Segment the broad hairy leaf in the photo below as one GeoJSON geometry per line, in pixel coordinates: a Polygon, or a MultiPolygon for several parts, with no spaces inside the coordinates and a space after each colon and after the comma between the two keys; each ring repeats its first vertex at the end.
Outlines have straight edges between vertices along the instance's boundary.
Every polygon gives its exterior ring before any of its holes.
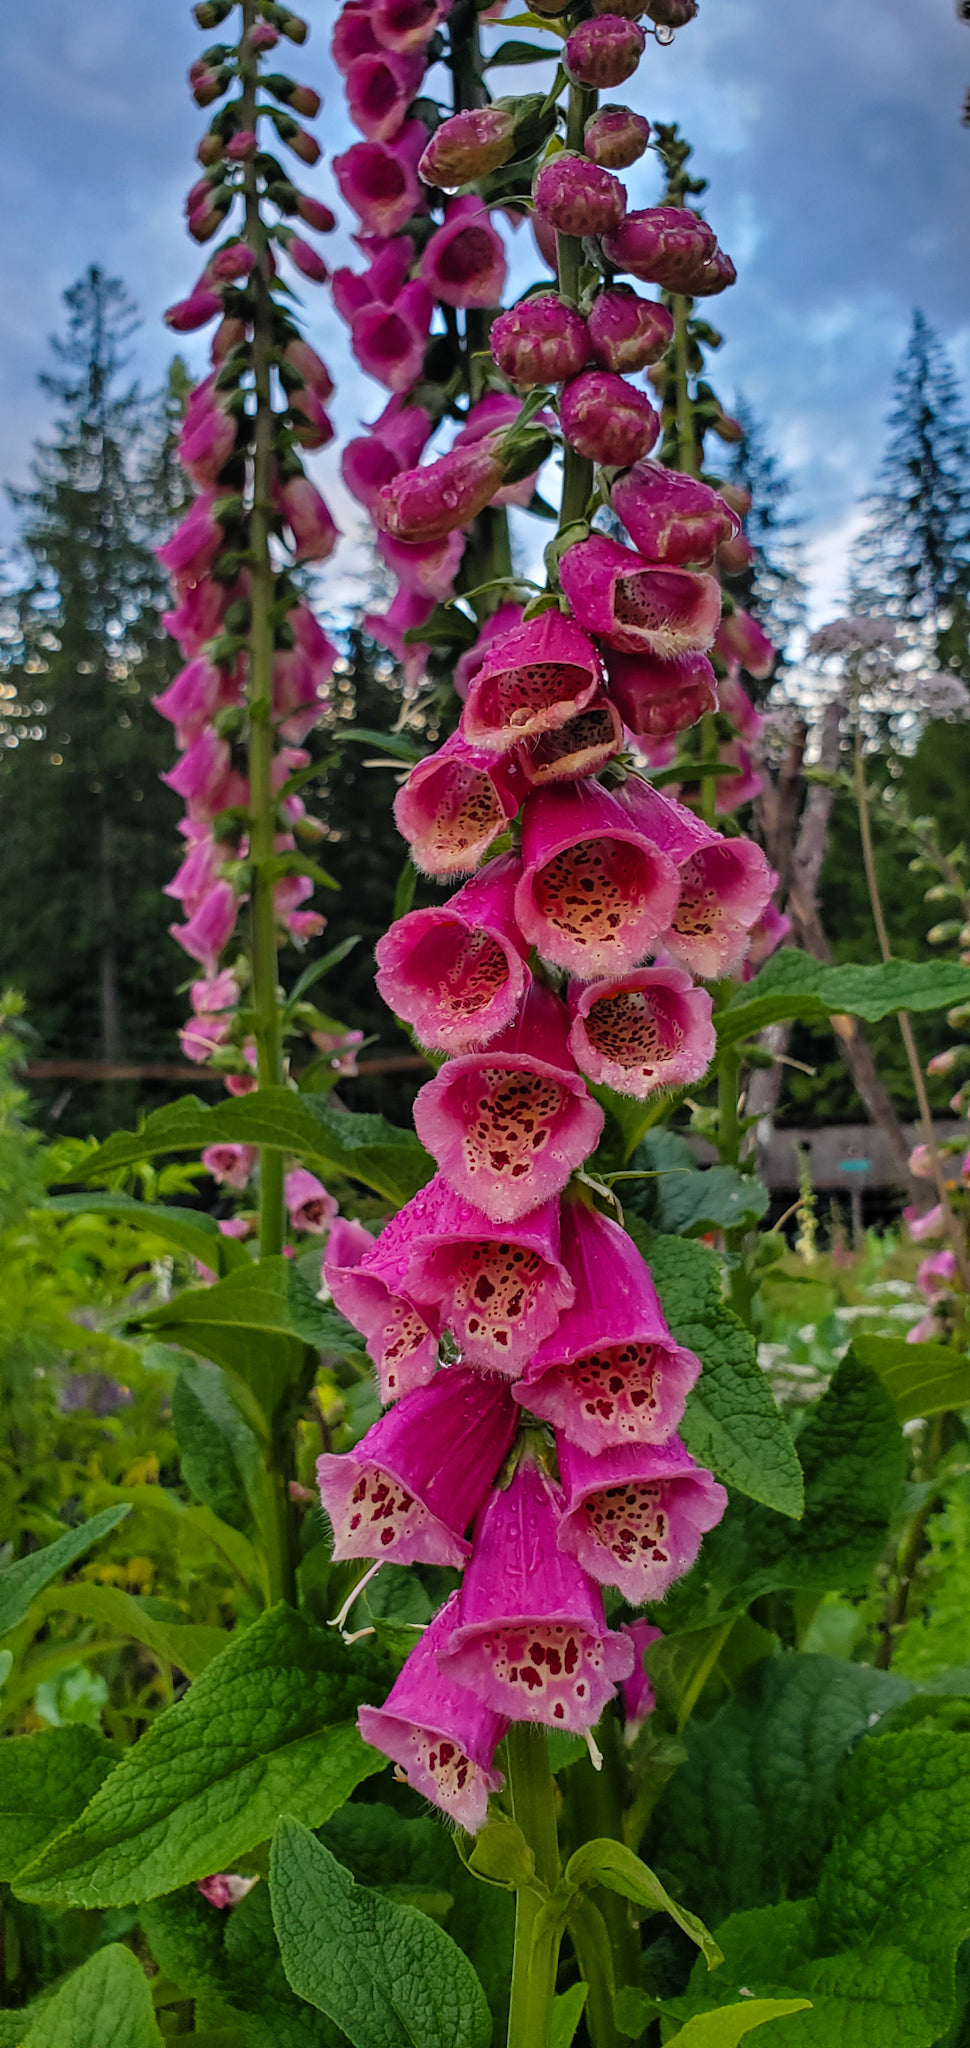
{"type": "Polygon", "coordinates": [[[722,1299],[719,1259],[705,1247],[682,1238],[645,1234],[632,1216],[628,1225],[649,1264],[665,1315],[678,1342],[696,1352],[704,1369],[687,1402],[681,1434],[691,1454],[728,1485],[787,1516],[799,1516],[803,1502],[802,1472],[789,1427],[776,1407],[766,1377],[758,1364],[753,1338],[722,1299]]]}
{"type": "Polygon", "coordinates": [[[160,1664],[176,1668],[190,1678],[196,1676],[227,1643],[226,1631],[200,1623],[160,1621],[151,1614],[139,1598],[118,1587],[80,1581],[64,1586],[53,1586],[38,1596],[38,1607],[44,1617],[53,1613],[73,1614],[102,1625],[111,1636],[127,1636],[148,1648],[160,1664]]]}
{"type": "Polygon", "coordinates": [[[327,1101],[276,1086],[209,1106],[191,1095],[150,1114],[136,1133],[116,1132],[77,1168],[78,1177],[90,1180],[106,1176],[163,1152],[196,1151],[217,1142],[239,1142],[284,1151],[323,1176],[344,1175],[365,1185],[399,1207],[433,1175],[434,1164],[413,1132],[398,1130],[379,1115],[338,1111],[327,1101]]]}
{"type": "Polygon", "coordinates": [[[10,1882],[21,1868],[50,1839],[77,1817],[117,1761],[117,1752],[103,1737],[85,1726],[73,1725],[8,1738],[0,1742],[0,1882],[10,1882]]]}
{"type": "MultiPolygon", "coordinates": [[[[294,1994],[285,1978],[272,1921],[268,1886],[262,1881],[229,1913],[214,1911],[193,1886],[145,1904],[139,1916],[149,1947],[162,1972],[187,1996],[196,2000],[196,2016],[203,2009],[215,2040],[238,2040],[240,2048],[346,2048],[346,2035],[294,1994]]],[[[193,2042],[201,2038],[198,2030],[188,2038],[193,2042]]]]}
{"type": "Polygon", "coordinates": [[[303,1373],[307,1343],[322,1348],[332,1340],[335,1323],[289,1260],[280,1255],[249,1264],[212,1286],[185,1289],[137,1318],[137,1326],[220,1364],[253,1395],[266,1415],[270,1417],[303,1373]]]}
{"type": "Polygon", "coordinates": [[[879,1376],[891,1397],[901,1422],[970,1406],[970,1359],[951,1347],[935,1343],[910,1344],[904,1339],[860,1335],[853,1337],[852,1351],[859,1360],[879,1376]]]}
{"type": "Polygon", "coordinates": [[[18,1894],[37,1903],[103,1906],[137,1903],[223,1868],[270,1836],[281,1811],[297,1811],[310,1826],[319,1826],[382,1761],[356,1733],[356,1710],[369,1692],[337,1634],[315,1628],[287,1606],[278,1606],[232,1638],[184,1696],[157,1719],[108,1778],[75,1824],[44,1850],[20,1877],[18,1894]]]}
{"type": "Polygon", "coordinates": [[[413,1907],[394,1904],[375,1891],[356,1885],[351,1875],[313,1834],[296,1820],[282,1819],[274,1837],[270,1880],[274,1920],[285,1972],[292,1989],[339,2024],[355,2048],[487,2048],[492,2038],[492,2023],[480,1982],[463,1952],[439,1926],[413,1907]]]}
{"type": "Polygon", "coordinates": [[[659,1129],[646,1134],[627,1161],[627,1171],[644,1173],[643,1181],[621,1181],[616,1188],[623,1206],[632,1208],[656,1230],[673,1235],[698,1235],[712,1229],[748,1228],[762,1219],[770,1202],[767,1189],[757,1177],[720,1164],[702,1169],[687,1142],[675,1132],[659,1129]]]}
{"type": "Polygon", "coordinates": [[[26,1615],[36,1595],[53,1579],[120,1524],[131,1510],[127,1503],[119,1503],[102,1511],[44,1548],[5,1567],[0,1573],[0,1635],[15,1627],[26,1615]]]}
{"type": "Polygon", "coordinates": [[[942,1009],[970,999],[970,969],[945,960],[906,961],[893,959],[874,965],[828,965],[799,950],[785,948],[773,955],[750,982],[742,985],[715,1017],[719,1049],[730,1047],[774,1023],[790,1019],[823,1023],[830,1015],[847,1014],[872,1023],[900,1011],[919,1013],[942,1009]]]}
{"type": "Polygon", "coordinates": [[[216,1514],[240,1529],[251,1516],[259,1523],[265,1513],[268,1481],[258,1438],[233,1399],[230,1380],[214,1364],[195,1364],[186,1359],[172,1391],[171,1414],[179,1449],[182,1476],[190,1491],[216,1514]]]}
{"type": "Polygon", "coordinates": [[[156,2023],[148,1980],[132,1951],[118,1942],[98,1950],[64,1981],[23,2038],[23,2048],[163,2048],[163,2038],[156,2023]]]}
{"type": "Polygon", "coordinates": [[[745,2036],[769,2022],[780,2020],[809,2008],[809,2001],[802,1999],[781,2000],[748,1998],[735,2004],[692,2018],[673,2038],[685,2048],[735,2048],[745,2036]]]}
{"type": "Polygon", "coordinates": [[[170,1205],[145,1203],[119,1192],[95,1190],[87,1194],[70,1194],[50,1198],[44,1207],[56,1215],[101,1214],[132,1224],[187,1253],[217,1273],[224,1274],[241,1265],[249,1265],[248,1255],[241,1243],[220,1233],[216,1220],[205,1213],[170,1205]]]}

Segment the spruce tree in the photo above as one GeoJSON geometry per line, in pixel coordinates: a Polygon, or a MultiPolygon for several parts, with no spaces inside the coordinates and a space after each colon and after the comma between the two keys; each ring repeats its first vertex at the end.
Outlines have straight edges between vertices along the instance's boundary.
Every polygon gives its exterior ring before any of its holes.
{"type": "MultiPolygon", "coordinates": [[[[174,956],[166,931],[171,908],[159,892],[177,862],[177,801],[157,780],[172,756],[170,732],[150,704],[174,671],[178,657],[159,625],[166,584],[152,551],[180,489],[169,478],[174,399],[153,410],[125,375],[137,314],[121,283],[92,266],[66,294],[65,332],[51,342],[57,369],[38,380],[56,408],[53,435],[36,443],[29,486],[9,492],[19,517],[20,588],[7,596],[2,647],[4,744],[0,760],[0,833],[6,886],[19,914],[3,920],[0,975],[22,989],[45,1055],[130,1060],[176,1057],[177,1000],[172,991],[174,956]]],[[[77,1121],[99,1122],[97,1099],[86,1090],[76,1099],[77,1121]]]]}
{"type": "Polygon", "coordinates": [[[941,343],[921,311],[916,310],[905,355],[895,376],[893,403],[888,419],[889,437],[875,492],[868,498],[869,520],[854,550],[851,600],[855,609],[895,615],[921,629],[928,650],[938,661],[970,681],[970,431],[953,368],[941,343]]]}
{"type": "Polygon", "coordinates": [[[798,537],[799,517],[789,508],[794,486],[770,446],[764,426],[745,397],[739,394],[735,407],[736,416],[744,431],[744,437],[731,448],[727,472],[729,479],[749,491],[753,503],[744,528],[754,548],[754,558],[746,569],[722,579],[737,604],[757,618],[775,643],[784,661],[793,634],[805,625],[806,603],[801,544],[798,537]]]}

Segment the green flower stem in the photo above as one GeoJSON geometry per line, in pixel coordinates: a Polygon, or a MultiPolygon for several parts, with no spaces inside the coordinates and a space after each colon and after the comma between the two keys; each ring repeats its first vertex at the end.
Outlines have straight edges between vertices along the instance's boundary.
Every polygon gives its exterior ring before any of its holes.
{"type": "MultiPolygon", "coordinates": [[[[550,1768],[545,1730],[528,1723],[513,1723],[506,1740],[507,1775],[514,1819],[534,1854],[536,1880],[551,1893],[560,1876],[554,1782],[550,1768]]],[[[525,1887],[517,1892],[513,1967],[507,2048],[551,2048],[552,2013],[559,1942],[548,1939],[533,1947],[535,1924],[543,1903],[542,1893],[525,1887]]]]}
{"type": "MultiPolygon", "coordinates": [[[[625,1767],[617,1715],[609,1708],[595,1731],[602,1755],[602,1769],[596,1771],[589,1756],[581,1759],[568,1770],[563,1781],[572,1847],[578,1848],[588,1840],[608,1838],[624,1844],[625,1767]]],[[[602,1943],[590,1940],[591,1929],[579,1912],[570,1916],[569,1931],[581,1973],[590,1987],[585,2018],[594,2048],[625,2048],[621,2037],[617,2034],[612,2015],[612,1985],[607,1983],[602,1965],[602,1943]]],[[[604,1887],[597,1892],[596,1907],[608,1937],[615,1986],[640,1986],[640,1941],[626,1899],[604,1887]]]]}
{"type": "MultiPolygon", "coordinates": [[[[567,445],[564,452],[563,485],[559,525],[561,535],[569,526],[584,521],[593,483],[593,464],[567,445]]],[[[579,306],[582,263],[582,241],[557,232],[557,261],[560,297],[573,307],[579,306]]],[[[582,150],[585,123],[596,104],[596,94],[570,84],[567,119],[567,149],[582,150]]]]}

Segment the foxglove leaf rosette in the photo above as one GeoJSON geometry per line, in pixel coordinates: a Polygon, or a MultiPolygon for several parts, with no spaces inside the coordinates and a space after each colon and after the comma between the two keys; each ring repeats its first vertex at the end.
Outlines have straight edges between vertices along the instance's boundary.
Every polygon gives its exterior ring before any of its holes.
{"type": "Polygon", "coordinates": [[[667,308],[656,302],[643,299],[630,286],[612,285],[597,294],[587,317],[588,332],[593,359],[609,370],[632,374],[658,362],[670,347],[674,333],[673,317],[667,308]]]}
{"type": "Polygon", "coordinates": [[[716,236],[708,224],[690,209],[662,206],[628,212],[620,227],[603,238],[604,253],[612,267],[644,282],[657,284],[672,292],[692,294],[703,279],[705,267],[717,250],[716,236]]]}
{"type": "Polygon", "coordinates": [[[557,997],[537,983],[531,984],[514,1026],[483,1052],[450,1060],[420,1089],[414,1104],[415,1129],[451,1187],[494,1222],[514,1222],[560,1193],[571,1174],[596,1147],[603,1127],[603,1114],[582,1083],[567,1041],[568,1015],[557,997]]]}
{"type": "Polygon", "coordinates": [[[740,522],[718,493],[698,479],[647,461],[637,461],[623,476],[616,479],[610,493],[612,507],[622,521],[635,547],[647,560],[673,565],[705,565],[711,562],[720,544],[737,534],[740,522]]]}
{"type": "Polygon", "coordinates": [[[602,661],[590,638],[557,610],[550,610],[491,644],[470,687],[461,719],[462,736],[471,745],[499,753],[539,733],[554,731],[576,713],[585,710],[599,693],[603,679],[602,661]]]}
{"type": "Polygon", "coordinates": [[[428,1383],[438,1367],[438,1338],[425,1315],[418,1310],[402,1288],[410,1253],[412,1233],[425,1213],[424,1189],[409,1206],[390,1222],[376,1242],[360,1224],[338,1217],[330,1230],[322,1274],[337,1307],[360,1332],[379,1378],[382,1402],[388,1403],[428,1383]]]}
{"type": "Polygon", "coordinates": [[[596,1724],[617,1683],[631,1674],[635,1653],[630,1640],[607,1630],[600,1592],[577,1563],[556,1547],[564,1502],[561,1488],[526,1454],[507,1488],[493,1493],[476,1526],[472,1559],[465,1572],[454,1633],[438,1657],[443,1674],[471,1689],[490,1709],[514,1719],[582,1733],[596,1724]]]}
{"type": "Polygon", "coordinates": [[[522,775],[529,786],[536,788],[595,775],[624,745],[623,724],[614,702],[604,693],[554,731],[541,733],[517,749],[517,762],[522,775]]]}
{"type": "Polygon", "coordinates": [[[674,861],[639,829],[618,799],[594,782],[547,787],[531,795],[525,806],[522,841],[522,872],[514,900],[519,930],[546,960],[586,981],[637,967],[674,916],[681,884],[674,861]]]}
{"type": "Polygon", "coordinates": [[[634,464],[652,448],[660,431],[660,419],[644,394],[614,372],[594,369],[585,371],[565,384],[560,397],[560,421],[565,439],[580,454],[599,464],[624,467],[634,464]]]}
{"type": "Polygon", "coordinates": [[[444,224],[429,239],[421,259],[420,276],[435,300],[457,308],[484,308],[499,304],[506,279],[507,264],[503,242],[491,224],[488,209],[477,196],[470,194],[451,201],[447,208],[444,224]]]}
{"type": "Polygon", "coordinates": [[[431,1801],[469,1833],[477,1832],[485,1821],[489,1793],[501,1789],[504,1777],[492,1767],[495,1750],[509,1723],[441,1669],[437,1658],[454,1633],[460,1595],[455,1591],[417,1641],[382,1708],[360,1707],[357,1726],[363,1739],[397,1764],[414,1790],[431,1801]]]}
{"type": "Polygon", "coordinates": [[[515,1379],[536,1345],[554,1329],[559,1317],[573,1298],[573,1285],[559,1258],[559,1205],[551,1200],[514,1223],[498,1226],[450,1188],[440,1173],[430,1185],[434,1207],[432,1224],[414,1228],[405,1277],[406,1292],[441,1333],[449,1330],[465,1363],[515,1379]]]}
{"type": "Polygon", "coordinates": [[[563,1314],[555,1330],[532,1355],[514,1396],[527,1410],[593,1455],[623,1442],[656,1444],[666,1442],[679,1426],[686,1397],[702,1369],[696,1355],[675,1343],[664,1319],[648,1267],[623,1228],[580,1202],[565,1202],[562,1215],[562,1258],[575,1287],[575,1301],[563,1314]]]}
{"type": "Polygon", "coordinates": [[[606,655],[611,698],[631,734],[653,740],[666,738],[692,727],[705,713],[719,708],[718,681],[710,661],[700,652],[687,652],[665,660],[644,651],[632,655],[610,648],[606,655]]]}
{"type": "Polygon", "coordinates": [[[712,998],[706,990],[695,987],[683,968],[655,967],[609,981],[599,981],[571,989],[572,1022],[568,1046],[579,1067],[593,1082],[642,1100],[657,1090],[695,1083],[705,1076],[717,1047],[712,1018],[712,998]]]}
{"type": "Polygon", "coordinates": [[[696,974],[713,979],[731,972],[743,959],[749,931],[767,907],[776,879],[761,849],[745,838],[725,838],[673,799],[636,776],[629,777],[617,800],[644,832],[679,866],[680,892],[676,908],[662,941],[664,948],[696,974]]]}
{"type": "Polygon", "coordinates": [[[522,868],[517,856],[509,855],[493,860],[442,907],[409,912],[392,926],[377,944],[377,987],[386,1002],[403,1021],[413,1026],[422,1044],[444,1052],[463,1052],[486,1043],[511,1024],[530,977],[524,956],[526,948],[515,922],[514,893],[522,868]]]}
{"type": "Polygon", "coordinates": [[[462,1367],[441,1369],[429,1385],[412,1391],[382,1417],[349,1453],[321,1455],[315,1466],[322,1502],[334,1528],[333,1558],[391,1558],[399,1565],[421,1562],[460,1567],[472,1553],[463,1533],[476,1516],[510,1448],[518,1416],[507,1382],[462,1367]]]}
{"type": "Polygon", "coordinates": [[[394,814],[398,829],[410,846],[415,864],[427,875],[442,877],[472,873],[517,812],[522,794],[522,780],[515,757],[496,757],[469,746],[457,731],[437,750],[415,766],[395,797],[394,814]]]}
{"type": "Polygon", "coordinates": [[[708,1470],[697,1466],[676,1436],[663,1445],[623,1444],[593,1455],[562,1437],[558,1444],[560,1473],[567,1501],[559,1532],[559,1543],[599,1583],[616,1586],[632,1605],[662,1599],[675,1580],[689,1571],[697,1558],[702,1536],[720,1520],[727,1505],[727,1493],[708,1470]]]}
{"type": "Polygon", "coordinates": [[[645,650],[666,659],[688,651],[702,651],[712,644],[720,618],[722,592],[714,576],[645,562],[641,556],[598,533],[566,550],[560,564],[561,584],[579,624],[622,652],[635,653],[645,650]]]}

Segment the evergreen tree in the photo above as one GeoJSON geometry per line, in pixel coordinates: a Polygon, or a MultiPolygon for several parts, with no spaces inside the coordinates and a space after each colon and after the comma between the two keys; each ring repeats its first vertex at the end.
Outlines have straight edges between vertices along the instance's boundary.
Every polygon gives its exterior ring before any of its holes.
{"type": "Polygon", "coordinates": [[[727,471],[730,481],[749,491],[753,503],[744,528],[754,548],[754,558],[745,570],[723,577],[724,584],[738,605],[758,619],[778,647],[783,661],[793,634],[805,625],[806,605],[802,550],[798,535],[800,519],[789,507],[794,486],[770,447],[764,426],[743,394],[738,396],[735,411],[745,437],[732,446],[727,471]]]}
{"type": "Polygon", "coordinates": [[[851,601],[856,610],[888,612],[921,627],[929,649],[940,663],[970,678],[970,432],[954,371],[937,335],[917,309],[906,352],[895,377],[893,405],[888,419],[889,437],[875,492],[868,498],[869,521],[854,550],[851,601]]]}
{"type": "MultiPolygon", "coordinates": [[[[178,656],[159,626],[166,582],[151,552],[179,501],[170,452],[177,385],[155,413],[124,375],[137,315],[121,283],[92,266],[66,294],[66,332],[51,343],[58,369],[39,381],[57,408],[53,436],[36,442],[29,487],[9,492],[20,518],[21,588],[6,599],[2,649],[3,751],[0,755],[0,833],[6,886],[19,914],[2,922],[0,977],[22,988],[45,1055],[118,1059],[173,1058],[180,1004],[173,987],[177,957],[166,934],[171,908],[159,892],[176,864],[178,804],[157,778],[172,759],[171,734],[150,703],[173,674],[178,656]]],[[[79,1122],[96,1122],[97,1100],[86,1091],[76,1101],[79,1122]]]]}

